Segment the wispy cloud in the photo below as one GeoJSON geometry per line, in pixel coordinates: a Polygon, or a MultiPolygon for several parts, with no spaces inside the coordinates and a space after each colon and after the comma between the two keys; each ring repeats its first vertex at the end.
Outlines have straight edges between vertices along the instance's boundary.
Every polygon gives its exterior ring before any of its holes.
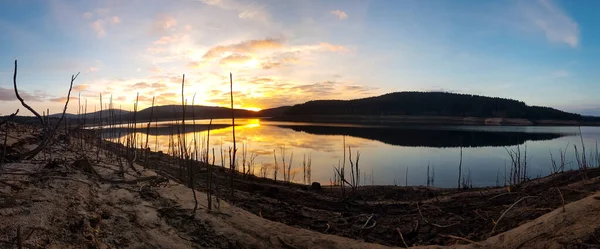
{"type": "Polygon", "coordinates": [[[104,23],[103,20],[99,19],[90,24],[91,27],[96,34],[96,35],[98,38],[102,38],[106,36],[106,31],[104,27],[104,23]]]}
{"type": "Polygon", "coordinates": [[[340,20],[347,19],[348,17],[348,16],[344,11],[338,10],[334,10],[329,13],[333,15],[336,17],[340,20]]]}
{"type": "MultiPolygon", "coordinates": [[[[13,88],[6,88],[0,87],[0,101],[10,101],[17,100],[15,93],[13,88]]],[[[21,89],[19,91],[20,96],[27,101],[34,101],[38,102],[44,100],[44,96],[40,96],[38,91],[34,92],[34,94],[30,94],[30,93],[21,89]]]]}
{"type": "Polygon", "coordinates": [[[99,68],[92,66],[91,68],[90,66],[86,72],[87,73],[91,73],[99,71],[99,68]]]}
{"type": "Polygon", "coordinates": [[[121,22],[120,18],[118,16],[114,16],[111,18],[111,22],[114,24],[120,24],[121,22]]]}
{"type": "Polygon", "coordinates": [[[237,13],[238,18],[243,19],[252,19],[264,22],[270,21],[270,15],[264,6],[260,5],[255,2],[248,4],[235,0],[199,0],[208,5],[214,6],[229,11],[233,11],[237,13]]]}
{"type": "Polygon", "coordinates": [[[204,54],[203,59],[212,59],[220,56],[228,52],[233,53],[250,53],[261,50],[277,49],[283,46],[282,40],[272,39],[265,39],[263,40],[249,40],[234,44],[217,46],[210,49],[204,54]]]}
{"type": "Polygon", "coordinates": [[[524,1],[522,4],[525,15],[537,28],[543,32],[549,41],[553,42],[566,44],[573,48],[577,48],[580,43],[580,35],[579,26],[577,22],[551,0],[539,0],[535,1],[524,1]]]}
{"type": "Polygon", "coordinates": [[[252,57],[251,56],[235,54],[233,54],[223,58],[220,60],[220,64],[229,64],[233,63],[238,64],[246,63],[251,60],[252,60],[252,57]]]}
{"type": "Polygon", "coordinates": [[[157,33],[161,33],[165,31],[169,30],[177,25],[177,20],[172,16],[164,14],[162,14],[157,16],[154,22],[153,28],[152,30],[157,33]]]}
{"type": "Polygon", "coordinates": [[[79,84],[81,85],[77,85],[73,86],[73,91],[77,92],[81,92],[86,90],[88,87],[88,85],[86,84],[79,84]]]}
{"type": "MultiPolygon", "coordinates": [[[[48,99],[49,101],[54,102],[62,103],[66,102],[67,98],[68,97],[55,97],[57,98],[52,98],[48,99]]],[[[70,101],[75,101],[79,99],[77,96],[70,96],[70,101]]]]}

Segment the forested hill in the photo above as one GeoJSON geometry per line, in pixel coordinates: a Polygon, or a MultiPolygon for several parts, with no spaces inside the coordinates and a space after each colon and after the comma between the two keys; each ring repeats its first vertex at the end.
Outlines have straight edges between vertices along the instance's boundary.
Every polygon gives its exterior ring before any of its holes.
{"type": "Polygon", "coordinates": [[[524,102],[515,100],[493,97],[489,97],[474,95],[439,92],[395,92],[379,96],[352,100],[323,100],[311,101],[293,106],[286,111],[284,115],[402,115],[425,116],[443,116],[476,117],[485,118],[489,117],[510,118],[520,118],[534,120],[582,120],[582,115],[569,113],[552,108],[535,106],[527,106],[524,102]]]}

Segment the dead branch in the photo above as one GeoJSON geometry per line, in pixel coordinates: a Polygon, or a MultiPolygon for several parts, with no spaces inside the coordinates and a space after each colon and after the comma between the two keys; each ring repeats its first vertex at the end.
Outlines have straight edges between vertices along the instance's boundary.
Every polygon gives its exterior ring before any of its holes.
{"type": "Polygon", "coordinates": [[[504,192],[506,193],[502,193],[494,196],[488,199],[488,201],[490,201],[496,198],[506,195],[515,194],[515,192],[504,192]]]}
{"type": "Polygon", "coordinates": [[[459,240],[461,240],[469,243],[476,244],[478,243],[476,242],[462,237],[451,235],[439,234],[440,236],[454,239],[459,240]]]}
{"type": "Polygon", "coordinates": [[[563,211],[561,212],[566,212],[565,205],[565,201],[563,196],[559,188],[558,187],[554,188],[557,190],[561,198],[562,202],[562,209],[563,211]]]}
{"type": "Polygon", "coordinates": [[[364,225],[363,225],[361,229],[365,229],[365,228],[368,224],[371,219],[372,219],[374,214],[371,214],[367,219],[367,220],[364,225]]]}
{"type": "MultiPolygon", "coordinates": [[[[43,151],[50,140],[51,140],[58,129],[60,125],[64,118],[68,105],[73,84],[77,77],[78,77],[79,73],[75,74],[77,75],[72,75],[69,89],[66,101],[63,110],[62,114],[58,121],[52,129],[48,131],[45,137],[39,145],[34,149],[28,152],[24,153],[20,156],[20,159],[25,159],[29,160],[36,156],[39,152],[43,151]]],[[[17,70],[17,62],[15,59],[14,89],[17,96],[21,102],[23,106],[24,106],[35,114],[41,121],[44,129],[47,129],[47,125],[38,113],[36,112],[23,101],[18,94],[16,82],[17,70]]]]}
{"type": "Polygon", "coordinates": [[[285,241],[281,236],[278,236],[279,241],[284,245],[289,248],[296,249],[298,248],[294,246],[285,241]]]}
{"type": "Polygon", "coordinates": [[[18,114],[19,110],[18,108],[15,113],[13,113],[10,115],[5,119],[1,121],[0,122],[0,126],[11,120],[12,120],[12,118],[18,114]]]}
{"type": "Polygon", "coordinates": [[[401,239],[405,247],[405,248],[409,248],[409,247],[406,242],[404,238],[402,233],[401,232],[399,228],[396,228],[396,230],[400,236],[401,239]]]}
{"type": "Polygon", "coordinates": [[[495,223],[493,228],[489,235],[490,236],[494,233],[497,226],[497,225],[509,210],[517,204],[523,200],[528,198],[532,198],[535,196],[524,196],[511,205],[507,210],[506,209],[495,223]]]}
{"type": "Polygon", "coordinates": [[[159,182],[167,179],[161,179],[160,177],[156,176],[151,176],[147,177],[143,177],[131,180],[119,180],[107,179],[103,178],[100,180],[107,182],[117,184],[135,184],[141,182],[149,181],[154,182],[159,182]]]}
{"type": "Polygon", "coordinates": [[[46,127],[46,125],[45,121],[39,113],[38,113],[32,108],[27,104],[25,102],[21,96],[19,94],[17,86],[17,68],[18,68],[17,64],[17,60],[15,60],[14,65],[13,85],[16,97],[20,102],[22,106],[23,106],[31,112],[39,119],[42,126],[45,127],[46,127]]]}
{"type": "Polygon", "coordinates": [[[447,225],[441,225],[429,222],[430,221],[426,220],[421,211],[419,205],[418,201],[417,204],[417,206],[420,217],[424,220],[424,222],[433,226],[440,228],[445,228],[450,227],[456,225],[460,224],[458,223],[454,223],[447,225]]]}

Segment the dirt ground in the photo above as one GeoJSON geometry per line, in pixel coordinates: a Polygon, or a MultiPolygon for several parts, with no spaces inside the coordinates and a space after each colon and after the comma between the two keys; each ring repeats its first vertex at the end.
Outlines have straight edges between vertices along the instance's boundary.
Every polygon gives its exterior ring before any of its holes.
{"type": "MultiPolygon", "coordinates": [[[[336,235],[373,243],[391,246],[405,246],[397,230],[403,234],[404,241],[410,246],[425,245],[452,245],[464,241],[452,236],[456,236],[473,241],[480,241],[533,220],[551,211],[569,203],[582,199],[600,190],[600,169],[596,168],[588,170],[588,180],[582,182],[582,173],[575,171],[566,172],[527,182],[516,188],[489,188],[462,190],[418,187],[370,186],[359,187],[358,193],[352,193],[349,188],[344,189],[348,196],[343,198],[339,187],[324,186],[319,190],[313,190],[307,186],[282,183],[250,176],[236,175],[234,196],[228,193],[228,170],[217,167],[213,173],[218,184],[216,188],[225,200],[266,219],[317,232],[336,235]],[[517,201],[526,197],[516,205],[496,225],[495,223],[505,210],[517,201]]],[[[197,181],[198,189],[206,191],[206,172],[199,174],[197,181]]],[[[176,176],[178,168],[174,167],[166,167],[167,163],[163,162],[158,166],[176,176]]]]}
{"type": "Polygon", "coordinates": [[[283,183],[235,173],[233,195],[230,191],[230,170],[216,166],[210,173],[214,180],[213,192],[220,200],[213,199],[213,208],[209,213],[206,195],[208,170],[204,165],[196,164],[196,197],[200,209],[193,215],[194,197],[191,190],[184,185],[177,162],[161,153],[152,153],[145,163],[141,158],[135,165],[139,173],[128,168],[124,175],[119,174],[121,165],[117,159],[118,145],[105,143],[102,150],[92,144],[82,143],[69,135],[62,135],[46,150],[32,160],[17,160],[18,154],[31,149],[39,139],[36,128],[12,125],[7,141],[5,163],[0,170],[0,248],[16,248],[20,241],[24,248],[381,248],[431,245],[434,249],[442,246],[459,247],[533,248],[545,242],[548,248],[600,248],[600,197],[596,194],[600,189],[600,168],[589,169],[585,181],[581,172],[572,171],[526,182],[515,188],[491,188],[462,190],[419,187],[365,186],[354,192],[334,187],[311,188],[303,185],[283,183]]]}

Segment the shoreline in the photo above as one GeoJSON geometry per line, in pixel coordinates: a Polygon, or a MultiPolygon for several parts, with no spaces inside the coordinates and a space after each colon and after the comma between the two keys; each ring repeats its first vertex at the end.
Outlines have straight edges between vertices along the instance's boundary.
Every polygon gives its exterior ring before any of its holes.
{"type": "Polygon", "coordinates": [[[299,115],[295,116],[282,116],[269,118],[269,120],[277,121],[300,122],[325,123],[358,124],[388,125],[407,124],[432,125],[467,125],[490,126],[600,126],[600,122],[586,122],[570,120],[532,120],[513,118],[485,118],[467,117],[445,116],[396,116],[356,115],[299,115]]]}
{"type": "MultiPolygon", "coordinates": [[[[582,217],[575,211],[587,206],[578,203],[600,190],[600,168],[592,168],[587,171],[588,180],[582,180],[581,171],[569,171],[525,182],[512,187],[461,189],[414,186],[362,186],[354,190],[350,187],[316,186],[288,183],[247,175],[219,166],[208,167],[203,162],[190,162],[196,196],[192,199],[192,191],[187,186],[188,176],[179,159],[157,152],[151,152],[146,156],[143,150],[137,149],[138,156],[132,167],[119,163],[128,158],[123,145],[105,141],[99,143],[93,132],[86,129],[67,133],[55,142],[52,148],[41,153],[33,161],[9,162],[3,167],[11,173],[0,174],[0,181],[11,185],[0,185],[0,212],[15,211],[0,223],[0,231],[15,237],[16,224],[26,229],[42,225],[45,232],[35,232],[33,238],[50,238],[51,243],[62,245],[82,243],[99,243],[119,248],[135,247],[136,243],[143,245],[159,243],[167,248],[209,247],[214,248],[291,248],[315,247],[326,245],[330,248],[386,248],[386,246],[429,245],[433,248],[463,244],[497,246],[518,241],[524,234],[513,235],[524,225],[558,214],[561,207],[567,206],[566,213],[571,220],[583,219],[578,224],[588,224],[590,217],[582,217]],[[80,229],[80,223],[93,225],[99,215],[103,219],[98,232],[93,232],[90,241],[80,229]],[[207,210],[206,192],[213,193],[215,207],[212,212],[207,210]],[[200,204],[195,216],[190,216],[195,198],[200,204]],[[53,222],[34,224],[31,215],[53,222]],[[122,175],[118,174],[120,166],[125,169],[122,175]],[[213,179],[210,186],[206,180],[209,176],[213,179]],[[501,241],[494,241],[498,236],[504,236],[501,241]],[[466,243],[458,237],[472,242],[466,243]],[[509,205],[511,209],[505,217],[509,205]]],[[[545,230],[547,235],[529,236],[530,244],[564,236],[569,239],[561,245],[574,247],[575,240],[594,244],[592,233],[583,228],[576,236],[556,228],[561,225],[545,221],[547,225],[537,225],[536,231],[545,230]]],[[[33,129],[25,129],[25,133],[12,135],[8,145],[12,154],[25,150],[38,141],[33,129]]],[[[600,206],[596,209],[584,209],[596,215],[600,214],[600,206]]]]}
{"type": "MultiPolygon", "coordinates": [[[[456,125],[493,126],[563,126],[572,127],[583,126],[596,127],[600,126],[600,122],[596,122],[569,120],[533,120],[517,118],[477,117],[443,116],[419,116],[379,115],[286,115],[274,116],[262,115],[258,114],[249,116],[236,116],[235,119],[261,119],[275,121],[310,123],[349,125],[380,125],[384,126],[397,125],[447,125],[451,126],[456,125]]],[[[181,121],[180,117],[175,118],[141,119],[135,121],[139,124],[161,122],[174,122],[181,121]]],[[[38,120],[34,117],[30,116],[16,116],[20,123],[37,124],[38,120]]],[[[69,126],[76,127],[79,121],[83,123],[83,119],[75,118],[67,118],[69,126]]],[[[86,127],[95,126],[101,124],[97,120],[88,118],[85,122],[86,127]]],[[[129,120],[120,120],[120,122],[113,122],[114,125],[121,125],[128,124],[129,120]]],[[[205,117],[197,117],[196,120],[208,120],[212,118],[207,116],[205,117]]],[[[220,116],[212,119],[229,119],[232,117],[220,116]]],[[[102,124],[109,124],[108,120],[102,124]]],[[[51,121],[57,119],[51,117],[51,121]]],[[[191,118],[186,121],[191,121],[191,118]]]]}

